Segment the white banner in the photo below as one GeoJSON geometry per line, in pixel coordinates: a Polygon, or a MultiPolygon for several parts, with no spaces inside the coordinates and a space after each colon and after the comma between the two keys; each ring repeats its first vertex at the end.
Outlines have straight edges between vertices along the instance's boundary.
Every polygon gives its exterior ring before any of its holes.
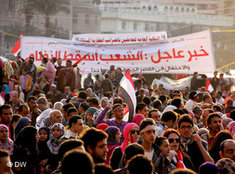
{"type": "Polygon", "coordinates": [[[45,37],[38,37],[24,36],[21,43],[22,47],[21,55],[23,58],[34,57],[36,65],[39,65],[42,58],[39,54],[40,50],[44,56],[49,58],[54,57],[58,58],[60,57],[65,61],[70,59],[74,63],[80,60],[82,60],[79,64],[80,69],[87,72],[98,73],[103,69],[109,69],[110,65],[115,65],[115,67],[120,67],[124,70],[129,69],[131,73],[136,73],[140,72],[145,73],[174,73],[191,74],[196,71],[200,73],[212,73],[215,69],[214,56],[212,50],[212,42],[209,29],[201,32],[157,41],[141,43],[117,44],[99,44],[79,42],[45,37]]]}
{"type": "Polygon", "coordinates": [[[83,34],[73,35],[73,36],[72,40],[75,41],[88,43],[103,44],[122,44],[135,43],[152,42],[154,41],[167,39],[167,33],[164,31],[160,32],[156,32],[138,33],[132,33],[114,34],[83,34]]]}

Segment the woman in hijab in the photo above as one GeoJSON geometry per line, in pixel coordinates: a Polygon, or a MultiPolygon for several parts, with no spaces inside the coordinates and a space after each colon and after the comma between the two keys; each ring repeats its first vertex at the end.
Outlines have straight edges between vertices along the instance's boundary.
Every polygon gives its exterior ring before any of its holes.
{"type": "Polygon", "coordinates": [[[47,142],[47,145],[49,149],[51,154],[49,159],[48,162],[48,167],[45,168],[47,168],[49,173],[55,170],[57,167],[59,160],[58,153],[60,141],[60,139],[64,134],[64,126],[60,123],[56,123],[51,127],[50,132],[50,138],[47,142]]]}
{"type": "Polygon", "coordinates": [[[110,165],[112,168],[114,170],[119,168],[119,163],[122,167],[124,164],[120,164],[121,159],[125,149],[129,144],[135,143],[137,142],[139,138],[139,134],[138,129],[139,131],[139,126],[137,124],[133,123],[128,123],[125,127],[123,131],[123,134],[124,140],[121,146],[114,149],[113,153],[110,160],[110,165]]]}
{"type": "Polygon", "coordinates": [[[7,126],[3,124],[0,124],[0,149],[3,149],[9,152],[11,156],[13,153],[14,145],[13,141],[9,138],[9,130],[7,126]]]}
{"type": "Polygon", "coordinates": [[[22,129],[27,126],[31,126],[32,125],[31,120],[27,117],[24,117],[20,118],[20,119],[15,129],[15,137],[17,137],[17,136],[22,129]]]}
{"type": "Polygon", "coordinates": [[[109,126],[106,130],[105,128],[105,132],[109,135],[108,138],[107,142],[108,146],[107,145],[109,152],[108,150],[107,157],[105,164],[109,165],[109,161],[113,151],[117,146],[119,146],[121,135],[120,129],[118,127],[114,126],[109,126]]]}
{"type": "Polygon", "coordinates": [[[95,127],[96,125],[94,121],[94,113],[98,111],[98,109],[94,107],[91,107],[87,109],[85,116],[84,124],[90,127],[95,127]]]}
{"type": "Polygon", "coordinates": [[[38,165],[38,149],[37,144],[38,138],[37,129],[34,127],[30,126],[26,126],[20,131],[16,138],[15,145],[12,158],[13,163],[16,162],[24,162],[25,165],[26,163],[26,167],[22,166],[24,167],[13,168],[15,174],[28,174],[37,173],[39,168],[38,165]]]}

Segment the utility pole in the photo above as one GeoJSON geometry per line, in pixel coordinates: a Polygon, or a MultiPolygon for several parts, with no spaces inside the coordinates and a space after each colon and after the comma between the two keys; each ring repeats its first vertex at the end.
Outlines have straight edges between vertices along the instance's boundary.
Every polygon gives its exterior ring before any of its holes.
{"type": "Polygon", "coordinates": [[[69,36],[70,41],[72,39],[73,27],[73,0],[71,0],[70,5],[70,16],[71,18],[70,23],[69,36]]]}

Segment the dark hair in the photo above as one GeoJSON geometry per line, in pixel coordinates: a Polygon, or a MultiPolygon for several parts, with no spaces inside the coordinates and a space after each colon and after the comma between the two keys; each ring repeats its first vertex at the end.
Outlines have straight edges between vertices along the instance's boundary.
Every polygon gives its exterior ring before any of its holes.
{"type": "Polygon", "coordinates": [[[140,144],[134,143],[132,144],[130,144],[125,148],[124,153],[126,162],[127,161],[129,160],[136,155],[141,154],[145,155],[144,154],[144,150],[143,148],[140,144]]]}
{"type": "Polygon", "coordinates": [[[222,109],[220,105],[213,105],[212,108],[215,109],[217,110],[214,112],[222,112],[222,109]]]}
{"type": "Polygon", "coordinates": [[[96,97],[92,97],[90,98],[89,98],[87,102],[93,104],[93,105],[97,105],[98,107],[99,103],[99,102],[97,98],[96,97]]]}
{"type": "Polygon", "coordinates": [[[114,174],[113,170],[110,166],[100,163],[99,163],[95,165],[95,174],[114,174]]]}
{"type": "Polygon", "coordinates": [[[12,125],[15,121],[16,123],[21,117],[22,119],[22,116],[18,114],[14,114],[12,118],[11,123],[12,125]]]}
{"type": "Polygon", "coordinates": [[[25,108],[29,109],[28,105],[24,104],[21,104],[19,107],[18,111],[19,111],[20,114],[23,110],[25,108]]]}
{"type": "Polygon", "coordinates": [[[62,106],[62,107],[67,114],[67,110],[72,107],[75,108],[74,104],[70,103],[66,103],[66,104],[62,106]]]}
{"type": "Polygon", "coordinates": [[[167,96],[165,95],[160,95],[158,99],[163,103],[163,102],[167,100],[167,96]]]}
{"type": "Polygon", "coordinates": [[[212,97],[208,94],[206,92],[203,96],[202,100],[205,101],[206,99],[212,97]]]}
{"type": "Polygon", "coordinates": [[[207,119],[207,126],[211,123],[211,119],[215,117],[217,117],[221,119],[222,119],[221,115],[217,113],[213,113],[209,114],[209,115],[207,119]]]}
{"type": "Polygon", "coordinates": [[[3,149],[0,149],[0,158],[5,157],[6,157],[10,156],[9,152],[3,149]]]}
{"type": "Polygon", "coordinates": [[[232,121],[235,121],[235,109],[233,109],[230,113],[230,118],[234,120],[232,121]]]}
{"type": "Polygon", "coordinates": [[[30,96],[27,101],[28,102],[30,102],[32,100],[36,100],[38,99],[34,96],[30,96]]]}
{"type": "Polygon", "coordinates": [[[140,111],[143,110],[144,107],[146,107],[146,104],[142,103],[138,103],[136,107],[136,112],[137,114],[140,109],[140,111]]]}
{"type": "Polygon", "coordinates": [[[81,171],[81,173],[86,174],[93,174],[94,167],[94,163],[92,157],[86,152],[79,150],[71,150],[67,152],[66,152],[62,160],[61,167],[62,174],[71,174],[76,173],[77,170],[81,171]]]}
{"type": "Polygon", "coordinates": [[[175,98],[171,101],[171,105],[176,106],[178,108],[179,108],[182,102],[182,100],[178,97],[176,98],[175,98]]]}
{"type": "Polygon", "coordinates": [[[67,110],[66,114],[67,112],[67,115],[68,117],[70,113],[74,112],[78,112],[76,108],[72,107],[71,107],[68,109],[67,110]]]}
{"type": "Polygon", "coordinates": [[[58,154],[59,160],[62,160],[63,157],[66,152],[68,152],[68,151],[81,146],[83,145],[83,142],[81,140],[73,139],[69,139],[64,141],[60,144],[58,154]]]}
{"type": "Polygon", "coordinates": [[[69,118],[69,128],[73,127],[72,126],[72,123],[76,124],[77,122],[77,120],[82,119],[80,116],[73,116],[69,118]]]}
{"type": "Polygon", "coordinates": [[[81,99],[86,99],[87,97],[87,92],[85,91],[80,91],[78,95],[78,98],[81,99]]]}
{"type": "Polygon", "coordinates": [[[159,110],[157,109],[152,109],[149,111],[148,118],[151,118],[151,114],[154,112],[159,112],[159,110]]]}
{"type": "Polygon", "coordinates": [[[2,115],[3,108],[4,109],[11,109],[13,108],[9,105],[5,104],[1,106],[0,107],[0,115],[2,115]]]}
{"type": "Polygon", "coordinates": [[[234,142],[235,140],[231,139],[227,139],[223,141],[220,145],[220,151],[223,152],[224,152],[224,147],[226,142],[234,142]]]}
{"type": "Polygon", "coordinates": [[[180,116],[178,122],[178,128],[180,128],[180,125],[183,123],[181,122],[186,122],[192,124],[190,125],[194,126],[192,118],[191,119],[190,115],[186,114],[184,114],[180,116]]]}
{"type": "Polygon", "coordinates": [[[176,168],[178,169],[175,169],[169,173],[172,174],[196,174],[196,172],[192,171],[194,170],[188,169],[176,168]]]}
{"type": "Polygon", "coordinates": [[[146,156],[140,154],[135,156],[132,159],[128,161],[128,167],[127,165],[128,170],[130,173],[131,174],[152,174],[152,173],[154,170],[154,168],[151,160],[146,157],[146,156]]]}
{"type": "Polygon", "coordinates": [[[172,110],[167,110],[169,111],[164,112],[161,117],[161,121],[166,122],[170,121],[171,119],[174,123],[176,121],[177,117],[177,113],[172,110]]]}
{"type": "Polygon", "coordinates": [[[155,144],[160,147],[165,139],[166,141],[167,139],[167,138],[162,136],[157,136],[155,140],[155,144]]]}
{"type": "Polygon", "coordinates": [[[123,104],[123,99],[119,97],[115,97],[113,103],[113,105],[118,104],[123,104]]]}
{"type": "Polygon", "coordinates": [[[49,61],[48,60],[46,57],[42,57],[44,58],[42,59],[45,64],[49,61]]]}
{"type": "Polygon", "coordinates": [[[91,149],[95,149],[95,148],[98,142],[104,139],[107,139],[108,138],[108,134],[102,131],[95,128],[91,128],[87,130],[86,131],[81,138],[82,141],[83,139],[85,149],[86,149],[87,152],[88,150],[88,145],[91,149]]]}
{"type": "Polygon", "coordinates": [[[114,104],[112,108],[112,112],[113,111],[117,108],[124,105],[118,103],[116,104],[114,104]]]}
{"type": "Polygon", "coordinates": [[[173,110],[176,114],[177,112],[177,115],[182,115],[186,113],[182,110],[184,109],[175,109],[173,110]]]}
{"type": "Polygon", "coordinates": [[[168,138],[168,136],[172,133],[176,133],[174,134],[178,135],[179,139],[180,138],[180,134],[177,130],[170,128],[168,129],[166,129],[163,134],[164,137],[168,138]]]}
{"type": "Polygon", "coordinates": [[[162,102],[158,99],[156,99],[155,101],[154,99],[153,106],[154,108],[158,109],[162,106],[162,102]]]}
{"type": "Polygon", "coordinates": [[[109,74],[107,72],[105,75],[105,78],[109,78],[109,74]]]}
{"type": "Polygon", "coordinates": [[[89,104],[86,102],[81,102],[79,106],[82,107],[86,112],[89,107],[89,104]]]}
{"type": "Polygon", "coordinates": [[[143,103],[147,105],[150,105],[151,101],[150,97],[145,96],[144,98],[143,96],[143,103]]]}
{"type": "Polygon", "coordinates": [[[154,120],[150,118],[144,118],[146,119],[142,120],[139,126],[139,131],[143,130],[143,129],[149,125],[155,125],[154,120]]]}

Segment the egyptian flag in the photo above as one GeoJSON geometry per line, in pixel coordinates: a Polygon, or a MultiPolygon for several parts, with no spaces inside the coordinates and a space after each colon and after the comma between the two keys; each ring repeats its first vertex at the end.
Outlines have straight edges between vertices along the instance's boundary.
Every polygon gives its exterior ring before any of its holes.
{"type": "Polygon", "coordinates": [[[125,108],[125,112],[124,119],[122,120],[126,121],[131,122],[135,113],[136,103],[136,98],[134,84],[132,78],[130,74],[129,69],[126,72],[126,73],[121,80],[119,84],[119,86],[117,90],[117,94],[121,97],[126,104],[127,104],[128,108],[125,108]]]}
{"type": "Polygon", "coordinates": [[[21,33],[21,35],[18,40],[11,52],[12,53],[14,53],[14,56],[17,56],[21,49],[21,37],[23,37],[23,33],[21,33]]]}
{"type": "Polygon", "coordinates": [[[214,90],[208,78],[207,79],[206,86],[206,90],[209,90],[207,91],[212,92],[214,90]]]}

